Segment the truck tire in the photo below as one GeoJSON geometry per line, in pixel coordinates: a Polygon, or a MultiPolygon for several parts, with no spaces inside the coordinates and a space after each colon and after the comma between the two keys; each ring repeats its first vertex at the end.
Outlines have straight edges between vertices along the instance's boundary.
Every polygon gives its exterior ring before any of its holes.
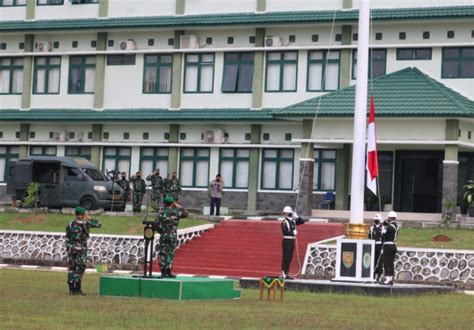
{"type": "Polygon", "coordinates": [[[97,205],[96,202],[93,197],[89,196],[86,196],[82,198],[79,205],[87,210],[95,210],[97,209],[97,205]]]}

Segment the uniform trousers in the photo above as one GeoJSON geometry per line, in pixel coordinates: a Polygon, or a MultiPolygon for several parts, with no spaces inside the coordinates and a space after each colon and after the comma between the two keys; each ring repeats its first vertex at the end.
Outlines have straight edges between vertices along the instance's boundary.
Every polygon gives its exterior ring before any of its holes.
{"type": "Polygon", "coordinates": [[[290,239],[284,238],[282,241],[282,251],[283,249],[282,258],[282,271],[284,271],[288,275],[295,247],[295,239],[290,239]]]}
{"type": "Polygon", "coordinates": [[[397,250],[397,249],[396,245],[384,245],[383,248],[383,263],[385,276],[394,276],[394,265],[395,257],[397,250]]]}

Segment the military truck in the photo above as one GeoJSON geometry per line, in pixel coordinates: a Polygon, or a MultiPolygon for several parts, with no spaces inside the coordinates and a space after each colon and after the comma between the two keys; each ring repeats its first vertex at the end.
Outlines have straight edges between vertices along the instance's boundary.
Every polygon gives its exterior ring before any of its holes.
{"type": "Polygon", "coordinates": [[[7,193],[15,196],[17,200],[24,199],[29,182],[39,182],[39,189],[40,205],[45,207],[52,208],[72,207],[81,206],[89,210],[101,208],[108,210],[124,211],[126,203],[123,192],[119,185],[113,182],[93,164],[84,158],[44,156],[36,156],[20,160],[11,160],[9,166],[9,175],[7,181],[7,193]],[[112,193],[112,185],[114,190],[112,193]]]}

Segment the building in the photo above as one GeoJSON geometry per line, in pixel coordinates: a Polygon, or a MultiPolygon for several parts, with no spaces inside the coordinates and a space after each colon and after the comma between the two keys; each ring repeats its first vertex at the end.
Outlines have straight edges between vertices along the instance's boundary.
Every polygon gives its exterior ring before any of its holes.
{"type": "MultiPolygon", "coordinates": [[[[305,212],[318,207],[326,192],[335,192],[335,208],[347,209],[349,204],[350,160],[357,37],[358,1],[354,0],[240,0],[0,0],[0,183],[4,192],[9,159],[31,155],[81,156],[89,159],[105,170],[117,169],[132,173],[141,170],[145,175],[160,167],[162,175],[176,169],[185,189],[184,204],[198,208],[208,203],[207,184],[218,172],[222,173],[226,187],[224,204],[232,209],[279,211],[284,204],[296,205],[305,212]]],[[[472,135],[474,128],[474,7],[471,0],[445,2],[438,0],[418,1],[372,0],[370,94],[375,95],[381,171],[380,186],[384,202],[399,211],[440,212],[448,203],[461,203],[463,185],[471,175],[474,163],[472,135]]]]}

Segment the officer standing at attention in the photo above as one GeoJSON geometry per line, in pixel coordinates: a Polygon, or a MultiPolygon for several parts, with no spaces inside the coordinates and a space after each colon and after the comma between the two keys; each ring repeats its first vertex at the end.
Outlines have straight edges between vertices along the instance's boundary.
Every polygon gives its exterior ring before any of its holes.
{"type": "Polygon", "coordinates": [[[376,282],[380,279],[382,272],[382,263],[380,259],[382,247],[382,217],[380,214],[376,214],[374,218],[374,224],[370,227],[369,231],[368,238],[375,241],[375,246],[374,267],[375,267],[374,271],[374,275],[376,282]]]}
{"type": "Polygon", "coordinates": [[[130,184],[128,180],[126,178],[126,172],[121,172],[121,177],[116,181],[119,186],[124,190],[124,197],[125,203],[127,203],[130,195],[130,184]]]}
{"type": "Polygon", "coordinates": [[[89,236],[89,228],[101,228],[101,223],[97,220],[91,219],[89,215],[86,215],[86,210],[81,207],[77,207],[75,210],[76,219],[71,221],[66,228],[66,246],[68,258],[68,275],[67,280],[69,288],[69,293],[72,295],[85,295],[81,289],[81,285],[82,277],[86,267],[87,253],[88,255],[87,243],[89,236]]]}
{"type": "Polygon", "coordinates": [[[158,227],[158,233],[160,234],[159,243],[159,254],[158,258],[162,276],[164,278],[172,278],[177,277],[171,273],[172,266],[174,259],[174,257],[178,242],[177,235],[177,229],[180,219],[188,216],[187,211],[170,196],[166,196],[164,199],[164,209],[158,213],[157,217],[158,227]]]}
{"type": "Polygon", "coordinates": [[[295,213],[290,206],[285,206],[283,210],[284,219],[281,224],[281,229],[283,234],[282,247],[283,252],[282,255],[282,277],[286,279],[294,279],[289,276],[289,271],[295,247],[295,241],[297,233],[296,226],[304,223],[304,220],[295,213]]]}
{"type": "Polygon", "coordinates": [[[397,251],[396,240],[398,235],[399,227],[397,223],[395,223],[397,216],[396,212],[390,211],[388,214],[388,219],[384,222],[385,230],[382,236],[383,248],[383,264],[384,268],[385,280],[382,284],[393,285],[394,270],[394,266],[395,256],[397,251]]]}
{"type": "Polygon", "coordinates": [[[142,203],[143,197],[146,192],[146,185],[145,181],[141,178],[141,172],[136,172],[136,175],[134,176],[130,179],[130,183],[132,184],[133,191],[132,198],[133,208],[133,212],[140,212],[142,203]]]}
{"type": "Polygon", "coordinates": [[[163,179],[160,175],[160,169],[156,169],[154,173],[147,176],[146,179],[147,181],[151,181],[152,193],[151,201],[158,207],[160,205],[162,196],[164,192],[163,179]]]}
{"type": "Polygon", "coordinates": [[[221,174],[217,174],[215,180],[211,181],[209,185],[210,205],[210,216],[214,216],[214,209],[215,211],[215,215],[218,216],[220,215],[220,209],[222,196],[222,192],[224,184],[223,180],[221,178],[221,174]]]}
{"type": "Polygon", "coordinates": [[[178,201],[181,194],[181,185],[179,180],[176,175],[176,171],[173,171],[165,180],[164,185],[165,191],[165,195],[168,196],[172,196],[176,202],[177,201],[178,201]]]}

